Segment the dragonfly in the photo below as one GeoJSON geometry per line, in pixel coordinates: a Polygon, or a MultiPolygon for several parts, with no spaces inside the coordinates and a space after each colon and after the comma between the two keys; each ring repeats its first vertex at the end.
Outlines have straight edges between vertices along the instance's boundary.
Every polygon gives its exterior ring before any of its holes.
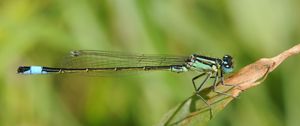
{"type": "MultiPolygon", "coordinates": [[[[200,74],[192,78],[192,83],[196,94],[199,94],[203,86],[207,81],[208,79],[213,78],[214,80],[212,85],[214,86],[213,91],[221,94],[228,95],[222,92],[216,91],[216,86],[219,79],[220,79],[221,84],[226,85],[224,82],[224,75],[233,71],[233,57],[229,55],[225,55],[221,58],[217,58],[206,56],[199,54],[193,54],[189,56],[182,56],[160,55],[131,54],[127,53],[119,52],[108,51],[92,50],[76,50],[70,52],[70,54],[63,58],[62,66],[58,67],[38,66],[19,66],[17,70],[18,74],[32,75],[37,74],[60,74],[77,73],[99,75],[99,76],[108,74],[123,73],[127,73],[131,71],[168,71],[178,73],[182,73],[190,71],[194,71],[200,74]],[[197,86],[195,81],[203,76],[205,76],[204,80],[197,86]]],[[[210,109],[211,116],[212,116],[212,112],[210,104],[202,97],[198,95],[210,109]]]]}

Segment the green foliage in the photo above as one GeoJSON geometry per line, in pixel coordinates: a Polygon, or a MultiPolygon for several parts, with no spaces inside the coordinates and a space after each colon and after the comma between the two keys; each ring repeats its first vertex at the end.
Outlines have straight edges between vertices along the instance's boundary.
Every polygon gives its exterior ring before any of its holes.
{"type": "MultiPolygon", "coordinates": [[[[115,50],[127,52],[136,52],[148,54],[166,54],[189,55],[193,53],[203,53],[210,56],[222,57],[225,53],[234,55],[236,70],[260,57],[269,57],[299,42],[300,33],[299,1],[293,0],[280,1],[260,0],[248,0],[244,1],[232,0],[228,1],[178,0],[118,0],[89,0],[68,1],[64,0],[0,0],[0,105],[1,109],[0,118],[0,125],[53,125],[57,126],[106,125],[152,125],[158,122],[169,109],[178,104],[193,92],[191,78],[197,74],[151,73],[140,74],[123,77],[106,77],[56,76],[26,76],[16,75],[16,68],[20,65],[34,65],[57,66],[64,54],[73,49],[84,49],[115,50]]],[[[275,78],[268,78],[263,85],[245,93],[225,111],[218,114],[208,125],[214,126],[221,125],[243,126],[254,125],[265,126],[295,125],[299,124],[299,110],[300,102],[298,98],[300,62],[299,57],[284,62],[285,65],[272,73],[275,78]]]]}

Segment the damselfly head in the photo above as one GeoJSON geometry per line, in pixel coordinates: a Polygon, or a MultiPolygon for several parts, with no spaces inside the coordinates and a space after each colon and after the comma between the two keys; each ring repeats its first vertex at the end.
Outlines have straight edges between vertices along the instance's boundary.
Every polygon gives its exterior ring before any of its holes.
{"type": "Polygon", "coordinates": [[[230,55],[226,55],[224,56],[223,57],[222,62],[221,67],[222,65],[222,69],[224,73],[229,73],[233,71],[233,59],[230,55]]]}

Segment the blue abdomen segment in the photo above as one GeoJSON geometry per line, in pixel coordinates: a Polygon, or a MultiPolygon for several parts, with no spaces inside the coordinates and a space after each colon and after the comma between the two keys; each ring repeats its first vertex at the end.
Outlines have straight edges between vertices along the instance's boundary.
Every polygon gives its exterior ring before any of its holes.
{"type": "Polygon", "coordinates": [[[41,66],[20,66],[17,71],[19,74],[47,74],[47,72],[43,70],[43,67],[41,66]]]}

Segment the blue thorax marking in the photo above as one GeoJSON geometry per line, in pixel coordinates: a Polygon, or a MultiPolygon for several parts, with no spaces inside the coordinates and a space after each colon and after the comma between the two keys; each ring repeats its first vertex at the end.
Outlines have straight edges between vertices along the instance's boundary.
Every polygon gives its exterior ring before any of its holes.
{"type": "Polygon", "coordinates": [[[216,63],[217,59],[209,57],[205,57],[200,55],[193,54],[190,58],[186,64],[187,64],[188,68],[198,71],[215,71],[216,68],[220,66],[217,66],[218,63],[216,63]]]}

